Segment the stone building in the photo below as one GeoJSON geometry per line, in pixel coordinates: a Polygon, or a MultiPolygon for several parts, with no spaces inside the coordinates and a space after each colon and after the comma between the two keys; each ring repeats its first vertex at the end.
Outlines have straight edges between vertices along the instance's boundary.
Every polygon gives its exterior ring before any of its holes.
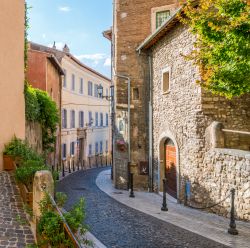
{"type": "MultiPolygon", "coordinates": [[[[148,138],[149,134],[149,123],[148,118],[149,114],[148,79],[147,74],[148,74],[144,57],[138,56],[136,49],[143,40],[161,25],[166,18],[175,10],[178,4],[178,0],[152,0],[148,1],[138,0],[114,0],[114,19],[112,33],[112,62],[114,89],[115,118],[114,149],[113,171],[114,179],[114,183],[117,188],[128,188],[128,173],[133,171],[134,175],[135,188],[152,188],[151,182],[148,178],[148,168],[152,168],[152,150],[149,146],[148,138]]],[[[108,31],[103,34],[110,40],[110,32],[108,31]]]]}
{"type": "Polygon", "coordinates": [[[31,49],[45,53],[53,54],[59,62],[65,74],[62,84],[61,119],[62,130],[61,131],[61,141],[62,159],[67,162],[67,166],[71,166],[73,170],[73,164],[80,163],[87,167],[97,166],[101,164],[105,165],[110,163],[111,149],[111,132],[110,109],[110,101],[106,100],[110,97],[110,87],[111,83],[109,79],[100,73],[85,65],[72,55],[67,45],[64,47],[63,51],[57,49],[55,45],[51,48],[37,44],[31,42],[31,49]],[[98,91],[97,89],[100,84],[103,88],[103,98],[98,95],[98,91]]]}
{"type": "MultiPolygon", "coordinates": [[[[60,114],[61,112],[62,83],[62,78],[64,75],[64,71],[56,57],[51,52],[39,51],[36,46],[32,43],[30,43],[28,53],[28,66],[26,74],[26,78],[29,84],[36,88],[40,89],[47,92],[51,98],[55,102],[60,114]]],[[[41,151],[41,144],[42,142],[41,137],[38,139],[40,131],[39,126],[35,123],[30,123],[26,122],[26,138],[32,146],[36,148],[36,150],[41,151]]],[[[56,165],[61,159],[60,155],[61,151],[61,128],[59,124],[56,134],[57,137],[54,152],[48,156],[48,162],[52,165],[56,165]]]]}
{"type": "Polygon", "coordinates": [[[24,88],[24,14],[24,0],[15,0],[11,1],[7,0],[1,0],[0,29],[0,71],[1,75],[0,82],[0,111],[1,115],[0,132],[0,171],[3,170],[3,161],[2,154],[5,144],[10,142],[10,141],[15,134],[18,138],[25,139],[25,117],[24,88]]]}
{"type": "MultiPolygon", "coordinates": [[[[198,69],[189,61],[184,58],[193,48],[194,37],[189,31],[187,27],[179,23],[177,16],[178,10],[170,17],[137,48],[138,56],[148,58],[148,71],[151,71],[148,82],[151,87],[153,122],[152,132],[153,164],[152,168],[154,191],[162,191],[162,179],[167,178],[167,192],[174,198],[180,202],[187,200],[189,204],[196,206],[209,206],[222,200],[229,194],[232,188],[236,188],[236,211],[238,218],[250,220],[250,184],[249,180],[250,172],[250,96],[246,95],[228,100],[223,97],[214,95],[202,89],[196,82],[199,77],[198,69]]],[[[211,210],[225,216],[229,216],[230,198],[220,204],[211,210]]]]}

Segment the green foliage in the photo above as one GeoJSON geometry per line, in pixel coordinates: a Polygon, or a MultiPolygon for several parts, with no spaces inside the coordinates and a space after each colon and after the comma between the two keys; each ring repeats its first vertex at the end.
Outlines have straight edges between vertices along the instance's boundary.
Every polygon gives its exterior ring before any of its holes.
{"type": "Polygon", "coordinates": [[[54,148],[53,145],[55,143],[56,139],[55,133],[57,128],[57,124],[59,123],[59,116],[56,104],[49,96],[47,92],[37,89],[36,90],[36,94],[37,98],[40,108],[40,112],[38,120],[42,127],[43,139],[43,147],[44,151],[52,152],[54,148]]]}
{"type": "Polygon", "coordinates": [[[55,199],[57,204],[59,207],[63,207],[67,200],[67,195],[65,193],[61,192],[57,192],[56,195],[55,199]]]}
{"type": "Polygon", "coordinates": [[[79,202],[76,203],[70,211],[64,214],[64,216],[68,224],[72,230],[74,232],[76,232],[79,228],[82,234],[86,233],[87,229],[87,226],[83,224],[83,223],[85,219],[85,202],[83,198],[80,198],[79,202]]]}
{"type": "Polygon", "coordinates": [[[6,145],[5,144],[5,148],[3,152],[5,155],[9,155],[20,159],[21,161],[34,160],[42,162],[43,160],[43,158],[27,144],[27,142],[21,140],[14,136],[11,141],[11,142],[6,145]]]}
{"type": "Polygon", "coordinates": [[[29,190],[32,191],[32,188],[34,176],[37,171],[45,170],[49,169],[44,165],[43,165],[38,161],[28,161],[24,163],[23,162],[22,166],[18,167],[15,172],[15,176],[17,181],[26,185],[29,190]]]}
{"type": "Polygon", "coordinates": [[[195,48],[188,58],[193,60],[199,68],[201,79],[198,83],[205,88],[216,94],[222,95],[231,98],[235,96],[239,96],[250,92],[250,6],[246,0],[201,0],[195,5],[192,0],[188,0],[184,8],[184,15],[181,19],[183,23],[188,24],[193,34],[195,34],[197,39],[195,43],[195,48]]]}
{"type": "Polygon", "coordinates": [[[56,104],[49,96],[46,92],[32,87],[26,83],[25,90],[25,98],[26,110],[25,108],[26,115],[26,119],[30,121],[35,121],[41,123],[42,133],[42,137],[43,151],[46,153],[52,152],[54,148],[54,144],[56,140],[55,132],[56,134],[57,125],[59,122],[59,115],[56,104]]]}
{"type": "Polygon", "coordinates": [[[27,84],[27,81],[25,84],[25,115],[27,120],[30,121],[37,121],[39,117],[40,109],[40,107],[37,98],[36,94],[36,90],[27,84]]]}
{"type": "Polygon", "coordinates": [[[72,242],[68,239],[66,237],[63,228],[63,222],[60,216],[56,213],[50,210],[49,210],[45,212],[44,212],[41,217],[38,224],[38,232],[42,237],[44,245],[45,244],[50,244],[52,248],[53,247],[58,247],[62,244],[66,245],[68,247],[73,247],[73,246],[72,242]]]}
{"type": "Polygon", "coordinates": [[[28,8],[26,1],[25,4],[25,18],[24,22],[25,26],[24,35],[24,68],[26,72],[27,69],[28,53],[28,37],[29,21],[28,14],[29,6],[28,8]]]}

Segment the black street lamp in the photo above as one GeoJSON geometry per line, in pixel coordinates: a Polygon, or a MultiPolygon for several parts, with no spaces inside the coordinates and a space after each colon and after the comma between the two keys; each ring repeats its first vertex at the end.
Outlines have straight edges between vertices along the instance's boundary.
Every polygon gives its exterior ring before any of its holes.
{"type": "Polygon", "coordinates": [[[97,92],[99,97],[103,99],[104,98],[109,101],[111,102],[111,118],[112,134],[112,145],[111,158],[112,156],[111,161],[112,159],[111,166],[111,180],[113,180],[113,152],[114,146],[113,148],[114,128],[114,98],[113,93],[114,85],[111,85],[110,88],[111,92],[110,96],[104,96],[103,93],[103,87],[100,83],[97,87],[97,92]]]}

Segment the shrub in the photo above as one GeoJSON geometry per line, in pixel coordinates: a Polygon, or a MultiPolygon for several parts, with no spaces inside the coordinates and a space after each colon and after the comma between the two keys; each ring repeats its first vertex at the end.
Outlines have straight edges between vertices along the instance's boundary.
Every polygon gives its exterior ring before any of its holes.
{"type": "Polygon", "coordinates": [[[59,207],[61,207],[66,203],[67,199],[67,195],[65,193],[61,192],[57,192],[56,195],[56,202],[59,207]]]}
{"type": "Polygon", "coordinates": [[[9,155],[15,157],[15,158],[19,158],[23,161],[32,160],[34,160],[42,162],[43,160],[43,158],[27,144],[27,142],[21,140],[14,136],[10,143],[6,145],[5,144],[5,148],[3,152],[5,155],[9,155]]]}
{"type": "Polygon", "coordinates": [[[34,176],[37,171],[45,170],[49,169],[46,166],[41,164],[41,162],[37,161],[27,161],[22,164],[22,166],[18,167],[15,172],[15,176],[17,181],[26,185],[29,190],[32,191],[32,188],[34,176]]]}

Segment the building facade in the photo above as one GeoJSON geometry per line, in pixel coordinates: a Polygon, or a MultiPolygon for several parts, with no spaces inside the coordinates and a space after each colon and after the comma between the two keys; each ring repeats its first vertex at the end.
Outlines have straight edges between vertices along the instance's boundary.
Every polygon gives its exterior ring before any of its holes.
{"type": "Polygon", "coordinates": [[[110,163],[111,147],[111,130],[110,107],[110,102],[105,98],[99,97],[97,87],[102,84],[103,90],[103,96],[109,96],[111,83],[109,79],[99,73],[84,65],[69,53],[62,58],[62,67],[64,68],[65,76],[62,91],[62,157],[67,160],[70,160],[72,156],[76,162],[80,161],[81,164],[86,167],[91,167],[101,165],[105,165],[110,163]]]}
{"type": "Polygon", "coordinates": [[[113,78],[115,93],[115,116],[114,149],[114,166],[113,170],[114,178],[114,183],[117,188],[128,188],[128,173],[134,172],[134,183],[136,188],[148,189],[152,190],[152,181],[149,172],[152,167],[152,150],[149,146],[149,114],[149,86],[148,82],[149,76],[149,72],[145,62],[146,58],[142,56],[138,56],[136,49],[139,45],[150,33],[158,28],[164,21],[177,7],[179,1],[171,0],[153,0],[149,1],[133,0],[114,0],[114,20],[112,34],[112,56],[113,78]]]}
{"type": "Polygon", "coordinates": [[[4,0],[1,3],[0,26],[0,48],[1,52],[0,59],[0,70],[1,74],[0,85],[0,111],[1,115],[0,134],[0,172],[3,168],[3,161],[2,154],[5,144],[9,142],[15,134],[18,138],[25,139],[25,119],[24,88],[24,12],[24,0],[16,0],[12,1],[4,0]]]}
{"type": "MultiPolygon", "coordinates": [[[[236,212],[238,218],[249,220],[250,196],[249,180],[250,168],[250,96],[246,95],[228,100],[223,97],[214,95],[202,89],[196,82],[199,78],[199,73],[197,68],[182,55],[187,55],[192,51],[195,38],[184,25],[180,24],[175,13],[163,26],[151,35],[139,46],[138,51],[144,57],[146,53],[151,59],[148,68],[152,68],[151,82],[152,86],[152,98],[153,120],[152,134],[153,154],[153,185],[156,192],[163,191],[162,179],[167,178],[167,192],[175,199],[198,207],[210,206],[220,201],[230,194],[232,188],[236,188],[236,212]]],[[[212,209],[212,211],[229,217],[230,197],[228,199],[212,209]]]]}
{"type": "MultiPolygon", "coordinates": [[[[26,74],[26,78],[29,84],[36,88],[40,89],[47,92],[53,101],[56,103],[59,113],[61,113],[61,108],[62,86],[62,78],[64,75],[64,71],[56,57],[51,53],[43,51],[36,50],[36,46],[30,43],[28,53],[28,66],[26,74]]],[[[47,159],[50,165],[54,165],[58,164],[61,159],[60,155],[61,153],[61,128],[59,124],[56,134],[56,143],[54,148],[54,152],[49,155],[47,159]]],[[[30,135],[29,128],[30,125],[34,126],[34,123],[26,123],[26,138],[32,143],[36,143],[30,145],[36,146],[37,142],[37,140],[30,135]]],[[[36,127],[31,129],[35,130],[39,128],[36,127]]],[[[35,148],[39,151],[42,149],[37,149],[39,147],[35,148]]]]}
{"type": "Polygon", "coordinates": [[[62,84],[61,115],[61,157],[66,167],[73,169],[73,165],[88,167],[110,164],[112,146],[111,139],[110,96],[110,91],[111,81],[103,75],[82,63],[71,54],[66,44],[63,51],[56,49],[55,45],[51,48],[37,44],[31,42],[31,48],[38,51],[53,54],[60,63],[61,67],[63,68],[64,76],[62,84]],[[103,88],[103,93],[102,98],[98,93],[97,88],[100,84],[103,88]]]}

